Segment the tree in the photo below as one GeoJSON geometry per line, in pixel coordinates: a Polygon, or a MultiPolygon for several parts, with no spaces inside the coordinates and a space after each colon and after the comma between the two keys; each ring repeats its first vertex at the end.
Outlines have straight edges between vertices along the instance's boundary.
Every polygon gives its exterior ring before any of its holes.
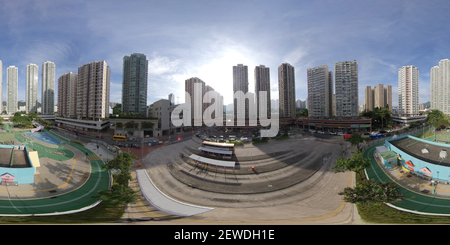
{"type": "Polygon", "coordinates": [[[363,143],[364,141],[364,140],[361,135],[362,134],[355,133],[354,132],[350,138],[348,138],[348,142],[350,142],[352,146],[356,146],[357,147],[357,151],[360,152],[361,152],[360,143],[363,143]]]}
{"type": "Polygon", "coordinates": [[[387,182],[377,183],[373,180],[366,180],[361,183],[354,188],[346,187],[344,191],[339,193],[339,195],[344,195],[344,201],[351,203],[358,204],[375,204],[388,203],[399,202],[406,198],[399,192],[399,188],[396,184],[391,182],[387,182]]]}
{"type": "Polygon", "coordinates": [[[142,122],[141,123],[141,128],[153,128],[154,125],[155,124],[149,121],[144,121],[142,122]]]}
{"type": "Polygon", "coordinates": [[[129,203],[135,203],[138,199],[138,192],[126,186],[119,184],[115,184],[107,191],[103,191],[103,190],[98,192],[99,195],[97,196],[96,197],[103,201],[104,201],[109,205],[113,206],[120,205],[125,205],[129,203]]]}
{"type": "Polygon", "coordinates": [[[352,157],[349,159],[344,159],[341,155],[339,158],[336,162],[336,165],[331,168],[335,169],[335,173],[340,172],[344,172],[347,170],[357,172],[359,172],[361,179],[364,179],[364,174],[363,170],[371,165],[371,163],[369,159],[363,157],[363,153],[359,151],[355,151],[357,152],[352,152],[352,157]]]}
{"type": "Polygon", "coordinates": [[[132,156],[131,154],[127,152],[122,152],[124,153],[118,154],[113,158],[113,159],[109,161],[104,165],[102,165],[102,168],[105,168],[109,170],[116,169],[120,170],[121,173],[125,173],[130,171],[130,167],[131,167],[133,163],[132,156]]]}

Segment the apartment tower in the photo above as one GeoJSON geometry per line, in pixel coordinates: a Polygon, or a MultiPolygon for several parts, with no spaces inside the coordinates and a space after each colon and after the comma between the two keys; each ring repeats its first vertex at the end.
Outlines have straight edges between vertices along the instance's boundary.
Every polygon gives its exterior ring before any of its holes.
{"type": "Polygon", "coordinates": [[[202,126],[203,122],[202,120],[205,107],[203,103],[203,98],[206,92],[205,82],[200,79],[195,77],[185,80],[185,90],[189,95],[185,99],[185,103],[188,103],[188,99],[191,104],[191,120],[193,122],[192,126],[202,126]]]}
{"type": "Polygon", "coordinates": [[[32,112],[37,112],[38,92],[38,66],[35,64],[28,64],[26,68],[26,111],[27,113],[32,112]]]}
{"type": "Polygon", "coordinates": [[[392,112],[393,108],[392,101],[392,85],[388,85],[384,86],[384,107],[387,108],[392,112]]]}
{"type": "Polygon", "coordinates": [[[339,62],[335,62],[335,83],[336,105],[336,116],[359,116],[358,107],[359,109],[358,100],[358,64],[356,60],[352,61],[354,62],[349,61],[339,62]]]}
{"type": "MultiPolygon", "coordinates": [[[[233,66],[233,92],[235,95],[237,91],[242,91],[244,95],[247,94],[248,90],[248,67],[243,65],[244,64],[238,64],[237,66],[233,66]]],[[[249,103],[246,99],[242,98],[238,95],[239,96],[233,99],[234,103],[234,117],[235,119],[240,118],[240,119],[244,118],[249,118],[249,103]],[[237,101],[245,101],[245,106],[242,108],[238,108],[237,101]]]]}
{"type": "Polygon", "coordinates": [[[76,118],[76,106],[77,84],[77,74],[73,73],[74,72],[70,72],[64,74],[58,78],[58,115],[61,117],[72,118],[76,118]]]}
{"type": "Polygon", "coordinates": [[[98,120],[109,117],[109,113],[110,69],[107,65],[106,61],[95,61],[83,65],[78,68],[77,82],[76,109],[76,114],[77,118],[83,118],[95,120],[98,120]]]}
{"type": "Polygon", "coordinates": [[[365,90],[365,101],[364,108],[366,112],[373,111],[374,107],[374,101],[373,103],[374,97],[373,88],[372,90],[371,86],[367,86],[365,90]]]}
{"type": "Polygon", "coordinates": [[[439,66],[435,66],[431,68],[430,75],[431,97],[431,102],[430,109],[437,109],[450,116],[450,88],[449,84],[450,84],[450,59],[444,59],[439,62],[439,66]]]}
{"type": "Polygon", "coordinates": [[[314,68],[307,69],[307,80],[308,90],[309,106],[308,115],[314,117],[331,117],[333,113],[332,107],[333,105],[333,91],[332,72],[328,70],[328,65],[322,65],[314,68]]]}
{"type": "Polygon", "coordinates": [[[261,114],[260,101],[266,106],[267,110],[265,117],[270,119],[271,115],[271,106],[270,85],[270,71],[269,67],[265,67],[264,65],[259,65],[261,66],[256,66],[254,72],[255,86],[256,106],[257,118],[261,118],[261,114]],[[267,93],[267,97],[265,98],[260,98],[259,96],[259,92],[261,91],[266,91],[267,93]]]}
{"type": "Polygon", "coordinates": [[[145,54],[134,53],[129,56],[124,56],[123,61],[122,95],[122,105],[121,109],[122,113],[138,113],[146,115],[147,107],[147,93],[148,61],[145,54]]]}
{"type": "Polygon", "coordinates": [[[419,69],[411,65],[409,66],[404,66],[398,70],[398,82],[399,104],[398,109],[400,115],[417,115],[419,112],[419,95],[418,97],[419,89],[419,69]]]}
{"type": "Polygon", "coordinates": [[[54,114],[54,110],[55,102],[54,103],[55,95],[55,64],[52,62],[48,61],[43,63],[42,68],[42,79],[41,104],[41,114],[47,115],[51,115],[54,114]]]}
{"type": "Polygon", "coordinates": [[[11,66],[7,68],[7,94],[6,92],[7,98],[7,112],[10,116],[11,115],[18,111],[18,68],[14,66],[11,66]]]}
{"type": "MultiPolygon", "coordinates": [[[[278,75],[279,97],[279,117],[290,117],[294,118],[296,116],[295,103],[295,71],[293,66],[288,63],[282,63],[278,68],[278,75]]],[[[308,97],[310,103],[312,99],[308,97]]],[[[308,106],[311,107],[311,105],[308,106]]]]}

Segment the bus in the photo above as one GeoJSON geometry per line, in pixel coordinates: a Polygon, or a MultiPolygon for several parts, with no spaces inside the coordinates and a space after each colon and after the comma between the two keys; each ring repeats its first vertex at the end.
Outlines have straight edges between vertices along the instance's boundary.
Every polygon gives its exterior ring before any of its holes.
{"type": "Polygon", "coordinates": [[[113,138],[113,140],[122,141],[126,141],[126,136],[124,136],[114,135],[113,138]]]}

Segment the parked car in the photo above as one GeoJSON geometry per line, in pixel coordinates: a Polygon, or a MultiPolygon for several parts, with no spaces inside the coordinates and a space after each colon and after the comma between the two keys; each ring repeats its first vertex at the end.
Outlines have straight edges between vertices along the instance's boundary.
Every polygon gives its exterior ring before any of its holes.
{"type": "Polygon", "coordinates": [[[312,133],[315,133],[317,131],[313,130],[308,130],[312,133]]]}
{"type": "Polygon", "coordinates": [[[337,135],[337,133],[335,132],[329,132],[330,135],[337,135]]]}
{"type": "Polygon", "coordinates": [[[104,139],[104,136],[102,135],[96,135],[96,138],[99,138],[104,139]]]}
{"type": "Polygon", "coordinates": [[[323,131],[317,131],[317,133],[321,134],[325,134],[324,133],[323,131]]]}
{"type": "Polygon", "coordinates": [[[337,135],[342,136],[345,134],[342,132],[338,132],[337,135]]]}
{"type": "Polygon", "coordinates": [[[242,137],[241,136],[240,141],[245,142],[249,141],[248,140],[248,138],[246,137],[242,137]]]}

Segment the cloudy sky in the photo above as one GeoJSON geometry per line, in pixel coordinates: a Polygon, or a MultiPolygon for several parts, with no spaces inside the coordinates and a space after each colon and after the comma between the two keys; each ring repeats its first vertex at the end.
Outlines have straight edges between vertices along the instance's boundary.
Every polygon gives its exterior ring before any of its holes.
{"type": "MultiPolygon", "coordinates": [[[[149,61],[147,105],[174,93],[179,102],[184,102],[184,80],[197,76],[224,96],[225,104],[232,103],[232,66],[239,64],[247,65],[249,69],[249,91],[254,91],[254,67],[261,64],[271,69],[271,99],[278,99],[277,67],[286,61],[295,67],[296,98],[303,100],[307,97],[306,70],[324,64],[334,71],[334,62],[357,60],[359,65],[359,103],[364,104],[364,87],[380,84],[393,85],[393,106],[398,105],[398,69],[404,66],[413,65],[419,68],[420,104],[430,100],[430,68],[438,64],[439,60],[450,58],[450,29],[448,25],[450,18],[450,1],[391,1],[346,1],[245,0],[148,0],[136,1],[64,0],[16,1],[0,0],[0,58],[3,62],[3,100],[6,101],[6,68],[15,65],[19,70],[19,100],[25,100],[25,72],[27,64],[34,63],[41,67],[46,60],[56,63],[56,78],[70,71],[77,73],[79,66],[94,61],[105,60],[111,69],[111,102],[121,102],[122,79],[122,58],[133,53],[145,53],[149,61]]],[[[41,86],[41,70],[39,70],[39,86],[41,86]]]]}

